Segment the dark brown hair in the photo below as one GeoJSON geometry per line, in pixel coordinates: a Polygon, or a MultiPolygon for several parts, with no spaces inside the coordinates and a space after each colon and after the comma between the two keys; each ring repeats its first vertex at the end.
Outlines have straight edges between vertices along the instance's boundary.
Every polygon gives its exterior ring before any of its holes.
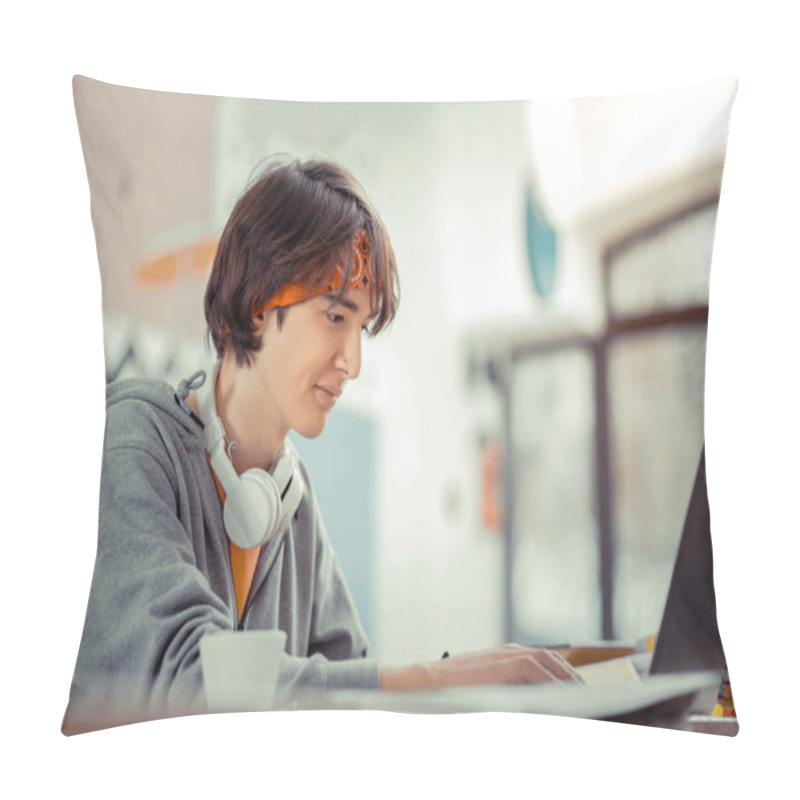
{"type": "MultiPolygon", "coordinates": [[[[219,357],[229,345],[239,365],[250,364],[261,344],[255,332],[254,314],[287,285],[299,285],[315,288],[329,284],[338,263],[344,271],[342,294],[346,293],[354,266],[354,241],[361,227],[367,230],[370,247],[369,266],[372,311],[375,315],[368,333],[373,337],[393,320],[399,301],[399,284],[394,253],[385,227],[361,186],[349,172],[335,163],[323,161],[293,162],[288,163],[274,162],[265,169],[238,200],[226,224],[219,243],[205,295],[204,307],[209,336],[219,357]]],[[[279,308],[278,319],[282,323],[283,313],[279,308]]]]}

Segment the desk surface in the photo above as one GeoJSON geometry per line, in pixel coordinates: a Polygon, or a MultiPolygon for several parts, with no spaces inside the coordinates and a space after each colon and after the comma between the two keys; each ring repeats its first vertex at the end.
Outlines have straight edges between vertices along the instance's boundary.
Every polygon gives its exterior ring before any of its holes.
{"type": "MultiPolygon", "coordinates": [[[[490,712],[518,712],[593,719],[614,720],[646,725],[686,730],[692,703],[699,692],[716,689],[719,674],[704,672],[652,677],[646,680],[621,686],[573,684],[503,685],[451,688],[439,690],[398,692],[351,690],[301,693],[284,705],[284,709],[376,710],[432,714],[490,712]]],[[[710,727],[705,722],[701,727],[705,733],[710,727]]]]}

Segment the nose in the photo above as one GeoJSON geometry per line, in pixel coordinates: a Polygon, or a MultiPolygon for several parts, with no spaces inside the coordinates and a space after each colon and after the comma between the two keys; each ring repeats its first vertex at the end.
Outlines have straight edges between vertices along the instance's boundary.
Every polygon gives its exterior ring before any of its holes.
{"type": "Polygon", "coordinates": [[[354,380],[360,375],[361,361],[361,349],[362,341],[360,328],[356,327],[353,331],[349,332],[343,347],[342,353],[339,360],[339,366],[346,374],[349,380],[354,380]]]}

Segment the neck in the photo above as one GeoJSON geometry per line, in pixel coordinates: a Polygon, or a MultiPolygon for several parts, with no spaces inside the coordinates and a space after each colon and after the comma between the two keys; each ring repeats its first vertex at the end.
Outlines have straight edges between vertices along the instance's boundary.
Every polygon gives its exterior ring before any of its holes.
{"type": "MultiPolygon", "coordinates": [[[[268,398],[264,396],[264,390],[259,388],[255,372],[249,368],[238,366],[232,356],[226,354],[221,364],[214,389],[217,413],[224,428],[228,445],[235,444],[229,452],[235,471],[239,474],[251,468],[270,469],[278,461],[289,429],[270,413],[268,398]]],[[[196,407],[195,399],[193,395],[189,401],[196,407]]],[[[210,372],[207,380],[213,379],[210,372]]]]}

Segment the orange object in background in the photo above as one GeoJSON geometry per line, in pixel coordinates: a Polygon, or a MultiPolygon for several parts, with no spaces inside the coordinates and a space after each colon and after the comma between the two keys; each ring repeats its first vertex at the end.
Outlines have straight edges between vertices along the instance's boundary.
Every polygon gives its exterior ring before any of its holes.
{"type": "Polygon", "coordinates": [[[136,283],[144,288],[151,289],[162,289],[170,287],[176,283],[182,274],[188,274],[193,277],[203,276],[212,264],[219,241],[215,238],[208,238],[186,247],[149,258],[141,262],[136,269],[136,283]]]}
{"type": "Polygon", "coordinates": [[[481,507],[482,525],[487,529],[502,532],[503,521],[502,512],[502,446],[496,441],[487,439],[482,442],[481,449],[481,470],[482,498],[481,507]]]}

